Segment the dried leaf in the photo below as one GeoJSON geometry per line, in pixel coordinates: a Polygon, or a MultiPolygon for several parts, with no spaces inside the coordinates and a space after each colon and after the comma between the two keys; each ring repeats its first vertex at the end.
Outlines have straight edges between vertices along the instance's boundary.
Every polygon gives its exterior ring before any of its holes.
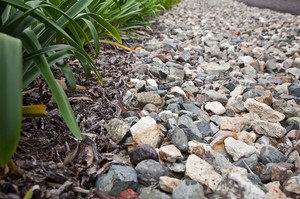
{"type": "Polygon", "coordinates": [[[65,158],[63,164],[65,165],[73,161],[73,160],[77,155],[79,147],[79,146],[78,142],[77,145],[74,151],[68,154],[65,158]]]}
{"type": "Polygon", "coordinates": [[[92,146],[88,145],[85,146],[86,158],[87,166],[90,166],[93,162],[94,157],[93,150],[92,146]]]}

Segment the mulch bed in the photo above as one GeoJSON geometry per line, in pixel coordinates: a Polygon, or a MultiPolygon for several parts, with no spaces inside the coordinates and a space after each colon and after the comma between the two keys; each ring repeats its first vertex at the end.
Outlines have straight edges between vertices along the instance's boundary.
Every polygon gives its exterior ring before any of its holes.
{"type": "MultiPolygon", "coordinates": [[[[50,91],[42,77],[40,77],[24,92],[23,99],[24,105],[47,104],[47,109],[48,119],[27,118],[22,120],[22,127],[19,145],[15,154],[13,160],[19,169],[19,176],[7,168],[0,170],[0,198],[22,198],[30,188],[35,185],[34,198],[101,198],[101,194],[94,190],[96,176],[101,172],[105,172],[111,163],[115,163],[131,165],[127,153],[127,147],[122,145],[118,145],[111,140],[104,127],[107,121],[115,117],[120,118],[120,114],[125,110],[135,110],[136,101],[134,96],[124,97],[129,88],[128,84],[130,78],[136,76],[133,72],[134,65],[138,60],[133,53],[114,46],[103,44],[101,50],[99,57],[95,62],[101,72],[103,79],[103,86],[100,85],[97,79],[94,75],[86,81],[83,81],[85,77],[83,70],[80,66],[78,61],[73,57],[68,59],[69,66],[71,66],[78,84],[78,90],[72,93],[68,88],[66,91],[83,136],[83,140],[79,141],[70,133],[59,112],[56,104],[50,91]]],[[[145,40],[126,39],[123,44],[134,49],[140,43],[145,40]]],[[[56,79],[60,80],[61,84],[64,84],[64,78],[57,67],[51,66],[56,79]]],[[[156,31],[143,30],[138,32],[148,39],[156,31]]]]}

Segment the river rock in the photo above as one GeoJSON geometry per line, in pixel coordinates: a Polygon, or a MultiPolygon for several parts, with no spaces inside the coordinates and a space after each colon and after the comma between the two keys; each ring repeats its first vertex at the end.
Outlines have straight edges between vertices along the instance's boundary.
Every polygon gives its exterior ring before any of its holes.
{"type": "Polygon", "coordinates": [[[184,179],[173,191],[172,194],[172,198],[175,199],[206,199],[202,185],[197,182],[193,180],[184,179]]]}
{"type": "Polygon", "coordinates": [[[161,176],[167,176],[168,174],[168,169],[164,166],[157,162],[151,159],[147,159],[140,162],[135,168],[136,172],[137,172],[138,182],[146,186],[152,185],[159,182],[160,175],[161,176]]]}
{"type": "Polygon", "coordinates": [[[110,168],[108,172],[109,173],[98,175],[96,184],[96,188],[97,190],[108,194],[114,196],[116,196],[123,191],[130,188],[131,189],[136,189],[137,185],[137,174],[135,170],[132,167],[120,165],[115,165],[113,164],[110,168]]]}
{"type": "Polygon", "coordinates": [[[152,159],[158,162],[159,158],[157,151],[151,146],[146,144],[144,145],[140,146],[133,149],[129,151],[129,154],[130,160],[133,165],[137,165],[140,162],[146,159],[152,159]]]}

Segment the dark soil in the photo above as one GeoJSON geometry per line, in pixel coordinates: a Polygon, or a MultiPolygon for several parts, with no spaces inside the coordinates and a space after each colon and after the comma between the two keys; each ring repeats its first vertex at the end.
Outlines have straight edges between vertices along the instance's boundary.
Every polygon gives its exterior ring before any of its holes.
{"type": "MultiPolygon", "coordinates": [[[[130,165],[129,159],[127,155],[127,147],[122,145],[118,145],[111,140],[104,127],[108,120],[116,117],[120,119],[122,111],[135,110],[135,100],[133,95],[125,99],[124,95],[130,87],[129,83],[129,79],[135,75],[132,71],[137,60],[134,53],[126,51],[120,48],[108,45],[102,45],[100,56],[95,62],[101,72],[103,79],[103,86],[100,85],[97,79],[94,75],[86,81],[83,81],[85,77],[83,70],[80,66],[78,60],[73,57],[67,60],[72,68],[77,82],[81,89],[72,93],[68,88],[66,92],[81,130],[83,137],[83,141],[78,141],[67,128],[61,116],[51,93],[42,77],[37,78],[31,87],[27,89],[23,94],[24,105],[46,104],[49,119],[39,119],[31,118],[23,119],[21,134],[19,145],[13,159],[19,170],[19,176],[7,168],[0,170],[0,198],[22,198],[31,187],[35,185],[34,198],[97,198],[97,193],[94,188],[97,174],[106,170],[111,163],[125,164],[130,165]]],[[[145,40],[126,39],[123,44],[134,49],[145,40]]],[[[57,67],[52,66],[52,70],[55,75],[55,78],[64,82],[64,78],[57,67]]],[[[145,38],[153,37],[153,33],[147,30],[141,30],[136,33],[145,38]]]]}
{"type": "Polygon", "coordinates": [[[277,11],[281,12],[288,13],[295,15],[300,15],[300,1],[298,0],[238,0],[236,1],[243,2],[249,6],[253,6],[261,8],[266,8],[277,11]]]}

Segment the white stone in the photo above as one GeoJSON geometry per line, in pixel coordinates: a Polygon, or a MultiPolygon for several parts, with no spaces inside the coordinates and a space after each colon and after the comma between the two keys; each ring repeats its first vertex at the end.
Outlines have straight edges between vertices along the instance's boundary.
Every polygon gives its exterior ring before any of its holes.
{"type": "Polygon", "coordinates": [[[176,96],[181,96],[185,98],[187,98],[187,97],[185,93],[180,87],[176,86],[174,87],[172,87],[170,91],[170,94],[172,94],[176,96]]]}
{"type": "Polygon", "coordinates": [[[271,137],[277,138],[281,138],[285,135],[286,131],[285,128],[280,125],[280,124],[268,122],[263,120],[254,120],[251,125],[253,130],[257,133],[263,135],[265,135],[271,137]]]}
{"type": "Polygon", "coordinates": [[[158,85],[154,79],[147,79],[146,82],[147,86],[152,86],[158,89],[158,85]]]}
{"type": "Polygon", "coordinates": [[[246,108],[250,111],[248,112],[253,112],[260,116],[260,118],[268,120],[270,122],[277,122],[282,121],[285,117],[285,115],[273,109],[264,103],[262,103],[250,98],[248,98],[244,104],[245,108],[246,108]]]}
{"type": "Polygon", "coordinates": [[[210,111],[214,113],[214,114],[221,115],[226,111],[224,106],[219,102],[215,102],[217,101],[213,102],[209,102],[205,105],[205,109],[210,111]]]}
{"type": "Polygon", "coordinates": [[[183,157],[179,149],[174,145],[169,145],[161,147],[159,153],[161,160],[163,160],[169,162],[176,162],[178,160],[182,159],[183,157]]]}
{"type": "Polygon", "coordinates": [[[208,187],[214,191],[215,190],[222,179],[222,176],[216,172],[212,166],[208,163],[199,157],[193,154],[188,157],[186,164],[186,168],[185,175],[190,178],[198,182],[203,185],[207,186],[208,187]]]}
{"type": "Polygon", "coordinates": [[[224,140],[225,148],[228,154],[230,154],[233,158],[234,161],[240,160],[239,159],[244,157],[248,157],[255,153],[256,152],[256,148],[253,146],[251,146],[241,141],[235,139],[231,137],[229,137],[224,140]]]}
{"type": "Polygon", "coordinates": [[[133,139],[139,147],[140,146],[146,144],[148,144],[155,148],[157,145],[159,141],[159,137],[160,131],[158,126],[153,118],[149,116],[145,116],[147,117],[142,117],[139,121],[130,128],[131,133],[133,137],[133,139]]]}
{"type": "Polygon", "coordinates": [[[243,86],[241,85],[237,85],[239,86],[236,86],[234,90],[231,92],[230,91],[230,96],[233,97],[235,97],[242,94],[244,90],[243,86]]]}

